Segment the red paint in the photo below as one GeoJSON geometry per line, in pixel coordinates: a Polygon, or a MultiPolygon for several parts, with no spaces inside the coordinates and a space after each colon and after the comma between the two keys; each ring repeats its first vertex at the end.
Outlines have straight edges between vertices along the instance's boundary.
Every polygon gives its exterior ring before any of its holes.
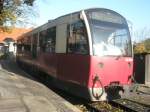
{"type": "MultiPolygon", "coordinates": [[[[56,54],[44,53],[40,53],[42,54],[38,55],[37,59],[31,60],[31,58],[26,59],[31,61],[31,63],[36,63],[36,67],[37,66],[46,72],[50,75],[54,77],[58,78],[61,80],[69,82],[83,86],[91,88],[93,85],[93,81],[96,75],[98,76],[104,86],[108,86],[110,83],[115,81],[120,83],[120,85],[129,84],[131,83],[128,80],[129,76],[132,75],[133,63],[133,61],[131,57],[107,57],[91,56],[87,55],[71,54],[56,54]],[[103,66],[100,65],[103,64],[103,66]],[[130,62],[130,66],[129,64],[130,62]]],[[[95,87],[101,87],[100,83],[98,82],[96,82],[94,86],[95,87]]],[[[28,57],[23,57],[26,58],[28,57]]]]}
{"type": "Polygon", "coordinates": [[[55,54],[47,53],[43,53],[43,55],[38,56],[40,57],[39,60],[40,58],[39,63],[40,61],[42,66],[43,64],[45,68],[48,73],[54,77],[57,77],[57,62],[58,64],[57,59],[57,55],[55,54]]]}
{"type": "Polygon", "coordinates": [[[62,80],[69,81],[67,82],[72,82],[76,84],[78,84],[82,86],[87,86],[88,84],[89,76],[90,60],[90,56],[86,55],[70,54],[58,54],[58,78],[62,80]]]}
{"type": "Polygon", "coordinates": [[[106,57],[92,56],[91,59],[90,76],[89,84],[88,87],[92,87],[93,83],[93,78],[94,80],[95,75],[98,75],[103,85],[104,86],[108,86],[110,83],[115,81],[120,83],[120,85],[126,84],[130,84],[128,82],[128,78],[131,74],[132,76],[133,62],[133,61],[131,57],[106,57]],[[103,67],[100,67],[100,63],[103,63],[103,67]],[[130,65],[128,64],[129,62],[130,64],[130,65]]]}

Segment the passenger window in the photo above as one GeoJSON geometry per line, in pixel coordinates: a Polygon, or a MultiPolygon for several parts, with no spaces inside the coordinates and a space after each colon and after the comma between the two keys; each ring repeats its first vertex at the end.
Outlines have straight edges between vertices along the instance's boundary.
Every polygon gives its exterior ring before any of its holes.
{"type": "Polygon", "coordinates": [[[30,52],[31,50],[31,46],[27,44],[25,45],[24,46],[24,50],[30,52]]]}
{"type": "Polygon", "coordinates": [[[30,37],[25,37],[23,38],[19,41],[17,46],[18,50],[18,51],[23,52],[30,52],[31,50],[31,44],[30,37]]]}
{"type": "Polygon", "coordinates": [[[17,52],[21,52],[22,50],[22,44],[18,43],[17,44],[17,52]]]}
{"type": "Polygon", "coordinates": [[[24,46],[24,50],[28,52],[32,51],[31,50],[31,37],[25,37],[24,40],[25,38],[24,46]]]}
{"type": "Polygon", "coordinates": [[[41,32],[40,31],[39,43],[41,51],[46,52],[54,53],[55,51],[56,37],[56,27],[51,27],[53,28],[50,28],[41,32]]]}
{"type": "Polygon", "coordinates": [[[56,37],[56,27],[51,28],[47,29],[47,32],[45,42],[46,42],[45,45],[45,52],[47,52],[54,53],[55,51],[56,37]]]}
{"type": "Polygon", "coordinates": [[[38,34],[36,33],[37,34],[33,34],[32,39],[32,57],[35,58],[37,57],[37,43],[38,39],[37,41],[38,37],[38,34]]]}
{"type": "Polygon", "coordinates": [[[21,39],[17,41],[17,51],[18,53],[22,53],[23,51],[22,52],[23,44],[22,39],[21,39]]]}
{"type": "Polygon", "coordinates": [[[45,31],[41,31],[39,35],[39,43],[40,51],[45,52],[45,47],[46,41],[45,43],[46,39],[45,41],[46,38],[47,30],[43,30],[45,31]]]}
{"type": "Polygon", "coordinates": [[[78,21],[70,25],[68,25],[67,29],[68,35],[67,33],[68,37],[68,42],[67,51],[68,53],[81,54],[86,54],[90,53],[88,51],[89,47],[88,49],[88,41],[86,29],[84,23],[82,21],[78,21]]]}

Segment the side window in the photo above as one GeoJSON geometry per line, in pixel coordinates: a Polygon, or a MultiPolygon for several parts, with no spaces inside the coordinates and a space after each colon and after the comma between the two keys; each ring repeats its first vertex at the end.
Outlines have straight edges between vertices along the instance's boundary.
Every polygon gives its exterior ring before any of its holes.
{"type": "Polygon", "coordinates": [[[37,44],[38,34],[33,34],[32,39],[32,57],[35,58],[37,57],[37,44]]]}
{"type": "Polygon", "coordinates": [[[56,27],[54,27],[47,29],[47,31],[45,41],[45,52],[47,52],[54,53],[55,51],[56,37],[56,27]]]}
{"type": "Polygon", "coordinates": [[[22,51],[23,44],[21,39],[19,40],[17,40],[17,52],[19,53],[23,52],[22,51]]]}
{"type": "Polygon", "coordinates": [[[26,36],[21,39],[17,41],[17,51],[18,53],[21,52],[19,53],[24,52],[30,52],[31,50],[31,37],[30,36],[26,36]]]}
{"type": "Polygon", "coordinates": [[[45,41],[46,38],[47,30],[43,30],[45,31],[41,31],[39,35],[39,43],[40,51],[45,52],[46,39],[45,41]]]}
{"type": "Polygon", "coordinates": [[[53,28],[50,28],[46,30],[40,32],[39,37],[39,41],[40,51],[50,53],[54,53],[55,51],[56,37],[56,27],[51,27],[53,28]]]}
{"type": "Polygon", "coordinates": [[[26,45],[28,44],[24,45],[24,49],[25,51],[30,52],[31,47],[29,46],[31,45],[26,45]]]}
{"type": "Polygon", "coordinates": [[[88,41],[86,29],[84,23],[82,21],[78,21],[70,25],[68,25],[67,30],[67,36],[68,40],[67,45],[67,51],[68,53],[79,54],[87,54],[89,53],[88,50],[89,52],[88,48],[89,50],[88,45],[88,41]]]}
{"type": "Polygon", "coordinates": [[[30,52],[31,50],[31,38],[28,36],[29,37],[25,37],[24,48],[25,51],[30,52]]]}

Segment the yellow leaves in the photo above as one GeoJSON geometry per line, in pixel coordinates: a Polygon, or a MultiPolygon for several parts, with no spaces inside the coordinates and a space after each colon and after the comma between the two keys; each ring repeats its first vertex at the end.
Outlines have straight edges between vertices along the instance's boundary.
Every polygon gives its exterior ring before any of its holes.
{"type": "Polygon", "coordinates": [[[3,8],[2,12],[1,10],[0,19],[0,27],[3,27],[1,31],[6,32],[4,31],[9,31],[9,28],[6,28],[6,26],[13,26],[17,19],[17,17],[15,13],[10,9],[12,8],[3,8]]]}
{"type": "Polygon", "coordinates": [[[12,33],[13,27],[8,27],[2,26],[4,27],[0,27],[0,33],[3,32],[12,33]]]}
{"type": "Polygon", "coordinates": [[[147,39],[141,42],[134,45],[134,52],[135,54],[140,53],[150,53],[150,38],[147,39]]]}
{"type": "Polygon", "coordinates": [[[146,49],[144,43],[139,43],[135,45],[134,48],[134,52],[135,54],[140,53],[145,53],[146,51],[146,49]]]}
{"type": "Polygon", "coordinates": [[[9,31],[8,29],[10,28],[5,28],[9,26],[14,26],[15,24],[20,23],[20,18],[24,18],[23,21],[23,22],[27,19],[25,18],[29,18],[32,13],[31,6],[33,6],[33,2],[36,0],[5,0],[1,2],[0,5],[0,31],[9,31]]]}
{"type": "Polygon", "coordinates": [[[144,42],[144,43],[147,53],[150,53],[150,39],[146,39],[144,42]]]}

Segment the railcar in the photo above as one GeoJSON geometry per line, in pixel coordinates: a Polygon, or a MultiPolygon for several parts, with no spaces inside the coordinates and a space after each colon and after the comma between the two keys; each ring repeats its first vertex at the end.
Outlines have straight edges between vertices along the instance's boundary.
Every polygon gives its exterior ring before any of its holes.
{"type": "Polygon", "coordinates": [[[131,80],[132,74],[133,64],[132,51],[132,47],[130,34],[127,22],[125,18],[116,12],[108,9],[100,8],[92,8],[73,13],[59,17],[53,20],[50,20],[45,24],[29,32],[24,34],[18,38],[17,43],[17,61],[21,66],[26,67],[30,71],[31,71],[47,80],[48,77],[52,77],[50,81],[54,83],[56,86],[73,94],[82,97],[91,101],[98,101],[109,100],[117,96],[117,99],[119,95],[119,97],[125,92],[132,82],[131,80]],[[39,74],[37,73],[42,71],[43,74],[39,74]],[[41,76],[44,74],[48,74],[45,76],[41,76]]]}

